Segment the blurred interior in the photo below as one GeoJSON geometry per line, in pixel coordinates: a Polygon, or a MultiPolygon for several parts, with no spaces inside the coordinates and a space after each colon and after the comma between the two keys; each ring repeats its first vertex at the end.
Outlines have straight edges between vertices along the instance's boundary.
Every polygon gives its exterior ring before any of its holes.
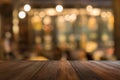
{"type": "Polygon", "coordinates": [[[114,34],[113,36],[114,30],[114,15],[112,5],[112,0],[79,0],[73,1],[75,0],[50,0],[52,1],[46,0],[1,0],[0,3],[0,42],[1,46],[0,51],[0,58],[3,60],[85,60],[83,61],[90,60],[117,60],[116,56],[114,54],[114,34]]]}

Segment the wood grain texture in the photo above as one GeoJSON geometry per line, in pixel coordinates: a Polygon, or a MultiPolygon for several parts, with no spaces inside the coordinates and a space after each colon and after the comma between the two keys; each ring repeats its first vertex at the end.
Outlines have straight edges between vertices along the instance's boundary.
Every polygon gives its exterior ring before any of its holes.
{"type": "Polygon", "coordinates": [[[0,80],[120,80],[120,62],[118,61],[84,61],[86,62],[78,61],[11,61],[0,61],[0,80]]]}

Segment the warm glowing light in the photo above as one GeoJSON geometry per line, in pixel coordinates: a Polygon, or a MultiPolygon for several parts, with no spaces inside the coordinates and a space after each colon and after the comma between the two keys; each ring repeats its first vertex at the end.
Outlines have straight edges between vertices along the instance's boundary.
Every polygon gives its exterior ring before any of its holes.
{"type": "Polygon", "coordinates": [[[102,41],[109,41],[109,37],[105,32],[102,36],[102,41]]]}
{"type": "Polygon", "coordinates": [[[20,33],[19,32],[19,27],[17,26],[13,26],[13,32],[16,34],[20,33]]]}
{"type": "Polygon", "coordinates": [[[65,18],[66,22],[67,21],[71,20],[69,19],[69,15],[66,15],[65,18]]]}
{"type": "Polygon", "coordinates": [[[96,42],[90,41],[89,41],[86,46],[86,52],[90,52],[90,53],[97,49],[98,46],[96,42]]]}
{"type": "Polygon", "coordinates": [[[41,18],[38,16],[36,15],[32,17],[31,20],[33,27],[34,30],[39,31],[42,29],[42,25],[41,18]]]}
{"type": "Polygon", "coordinates": [[[28,4],[27,3],[24,7],[24,10],[28,12],[29,11],[31,10],[31,6],[28,4]]]}
{"type": "Polygon", "coordinates": [[[50,8],[48,9],[46,9],[46,14],[49,16],[55,16],[57,14],[55,10],[56,9],[50,8]]]}
{"type": "Polygon", "coordinates": [[[102,50],[98,50],[94,52],[93,57],[94,60],[101,60],[101,57],[104,56],[104,52],[102,50]]]}
{"type": "Polygon", "coordinates": [[[87,11],[90,12],[94,9],[93,8],[91,5],[88,5],[86,8],[87,11]]]}
{"type": "Polygon", "coordinates": [[[41,18],[38,16],[33,16],[31,20],[33,23],[41,22],[41,18]]]}
{"type": "Polygon", "coordinates": [[[62,12],[63,10],[63,6],[61,5],[57,5],[56,8],[57,13],[58,12],[62,12]]]}
{"type": "Polygon", "coordinates": [[[92,12],[92,15],[95,16],[99,16],[101,11],[100,9],[96,8],[94,8],[92,12]]]}
{"type": "Polygon", "coordinates": [[[59,42],[65,42],[66,41],[66,37],[64,35],[60,35],[58,38],[59,42]]]}
{"type": "Polygon", "coordinates": [[[20,19],[24,19],[26,17],[26,13],[24,11],[20,11],[18,15],[20,19]]]}
{"type": "Polygon", "coordinates": [[[77,15],[75,14],[71,14],[69,15],[65,15],[65,20],[68,21],[73,22],[77,19],[77,15]]]}
{"type": "Polygon", "coordinates": [[[94,17],[90,17],[88,21],[88,28],[93,31],[96,31],[98,28],[97,19],[94,17]]]}
{"type": "Polygon", "coordinates": [[[109,18],[110,16],[111,18],[112,14],[111,12],[107,12],[109,18]]]}
{"type": "Polygon", "coordinates": [[[76,20],[77,18],[76,14],[72,14],[71,16],[71,20],[72,22],[76,20]]]}
{"type": "Polygon", "coordinates": [[[41,18],[45,17],[45,12],[40,12],[39,15],[41,18]]]}
{"type": "Polygon", "coordinates": [[[107,17],[107,13],[106,12],[102,12],[101,15],[102,18],[106,18],[107,17]]]}
{"type": "Polygon", "coordinates": [[[43,21],[43,23],[47,25],[47,24],[51,24],[52,21],[50,16],[46,16],[43,21]]]}

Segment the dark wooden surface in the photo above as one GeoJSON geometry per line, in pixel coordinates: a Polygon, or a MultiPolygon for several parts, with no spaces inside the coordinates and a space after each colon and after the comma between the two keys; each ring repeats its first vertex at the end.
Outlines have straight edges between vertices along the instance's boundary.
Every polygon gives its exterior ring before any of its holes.
{"type": "Polygon", "coordinates": [[[80,61],[11,61],[13,62],[7,61],[1,61],[0,64],[0,80],[120,80],[120,62],[118,61],[88,61],[84,62],[80,61]]]}

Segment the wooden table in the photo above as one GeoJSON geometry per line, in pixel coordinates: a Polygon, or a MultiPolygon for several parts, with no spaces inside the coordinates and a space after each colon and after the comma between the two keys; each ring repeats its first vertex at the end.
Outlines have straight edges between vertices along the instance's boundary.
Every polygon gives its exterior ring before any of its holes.
{"type": "Polygon", "coordinates": [[[120,62],[118,61],[85,61],[86,62],[78,61],[1,61],[0,64],[0,80],[120,80],[120,62]]]}

